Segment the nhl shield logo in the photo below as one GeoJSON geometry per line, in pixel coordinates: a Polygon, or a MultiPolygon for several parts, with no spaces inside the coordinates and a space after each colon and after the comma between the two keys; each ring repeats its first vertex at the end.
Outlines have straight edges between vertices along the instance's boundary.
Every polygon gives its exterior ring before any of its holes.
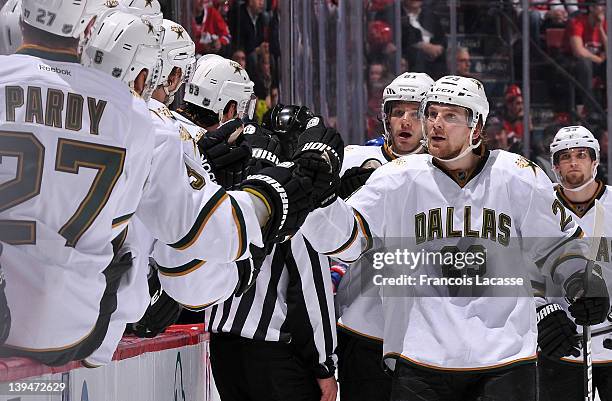
{"type": "Polygon", "coordinates": [[[112,71],[111,75],[115,78],[119,78],[121,76],[122,70],[121,68],[114,68],[112,71]]]}
{"type": "Polygon", "coordinates": [[[309,120],[306,126],[306,129],[308,129],[313,127],[319,124],[320,120],[318,117],[313,117],[313,118],[309,120]]]}
{"type": "Polygon", "coordinates": [[[119,4],[118,0],[108,0],[103,4],[108,8],[114,8],[118,6],[119,4]]]}

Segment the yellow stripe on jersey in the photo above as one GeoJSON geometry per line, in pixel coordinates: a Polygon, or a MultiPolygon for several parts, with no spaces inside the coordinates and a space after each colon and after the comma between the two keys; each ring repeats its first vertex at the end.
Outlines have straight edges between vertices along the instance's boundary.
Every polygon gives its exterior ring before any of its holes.
{"type": "Polygon", "coordinates": [[[332,251],[323,253],[324,255],[328,256],[337,254],[342,252],[350,247],[355,241],[357,237],[358,231],[358,223],[356,218],[354,222],[352,231],[350,236],[349,239],[338,248],[332,251]]]}
{"type": "Polygon", "coordinates": [[[246,235],[247,237],[246,225],[243,214],[238,204],[233,197],[230,196],[230,200],[232,209],[232,213],[237,230],[238,238],[238,249],[237,254],[234,260],[238,260],[246,251],[247,247],[246,235]]]}
{"type": "Polygon", "coordinates": [[[190,230],[183,238],[176,242],[168,245],[176,249],[183,250],[188,248],[196,242],[207,223],[217,209],[228,197],[227,193],[221,187],[203,207],[198,216],[194,224],[190,230]]]}
{"type": "Polygon", "coordinates": [[[492,365],[469,368],[446,368],[417,361],[407,357],[399,353],[386,353],[383,358],[392,358],[396,359],[399,358],[406,361],[411,364],[421,367],[438,371],[457,372],[485,371],[508,367],[508,366],[536,362],[537,358],[537,354],[527,357],[512,360],[508,362],[492,365]]]}
{"type": "Polygon", "coordinates": [[[175,267],[166,267],[158,265],[158,269],[160,273],[164,276],[171,277],[177,277],[186,275],[191,273],[198,269],[207,262],[195,259],[183,265],[175,267]]]}
{"type": "Polygon", "coordinates": [[[384,339],[377,337],[373,336],[362,333],[343,324],[339,322],[337,322],[337,326],[341,328],[343,330],[350,333],[351,335],[355,335],[370,340],[382,343],[384,339]]]}
{"type": "Polygon", "coordinates": [[[181,305],[189,310],[196,312],[199,312],[209,307],[218,303],[221,299],[221,298],[209,303],[201,305],[189,305],[181,303],[181,305]]]}

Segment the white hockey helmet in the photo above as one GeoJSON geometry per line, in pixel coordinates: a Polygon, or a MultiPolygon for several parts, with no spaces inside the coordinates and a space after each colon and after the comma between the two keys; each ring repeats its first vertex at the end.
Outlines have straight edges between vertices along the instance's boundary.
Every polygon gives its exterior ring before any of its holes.
{"type": "Polygon", "coordinates": [[[22,43],[22,37],[20,25],[21,7],[21,0],[9,0],[2,8],[0,11],[0,55],[7,55],[15,53],[17,49],[22,43]]]}
{"type": "Polygon", "coordinates": [[[579,191],[595,180],[600,159],[600,146],[598,141],[588,129],[582,126],[568,126],[560,129],[556,134],[550,146],[550,150],[551,164],[558,182],[567,190],[572,191],[579,191]],[[555,166],[555,156],[558,152],[573,148],[584,148],[593,149],[595,156],[595,163],[592,174],[589,180],[577,188],[565,188],[563,180],[555,166]]]}
{"type": "Polygon", "coordinates": [[[22,10],[21,14],[23,22],[31,26],[55,35],[66,37],[79,38],[84,32],[88,25],[95,16],[104,9],[104,0],[22,0],[22,10]]]}
{"type": "MultiPolygon", "coordinates": [[[[382,118],[384,130],[384,136],[387,143],[391,145],[392,138],[388,121],[388,103],[394,101],[411,102],[420,103],[423,99],[428,91],[435,82],[427,73],[422,73],[406,72],[395,78],[384,90],[381,108],[382,112],[382,118]]],[[[421,146],[411,153],[417,153],[421,151],[421,146]]]]}
{"type": "Polygon", "coordinates": [[[163,36],[163,31],[158,30],[148,21],[140,17],[119,11],[115,11],[107,15],[98,29],[92,33],[92,36],[84,52],[82,62],[85,66],[97,69],[123,81],[133,88],[134,81],[142,69],[148,69],[147,81],[142,97],[148,101],[152,92],[158,84],[161,70],[161,44],[163,36]]]}
{"type": "MultiPolygon", "coordinates": [[[[174,67],[180,68],[182,72],[182,82],[187,82],[191,75],[195,66],[195,45],[186,31],[182,26],[170,20],[164,19],[163,26],[165,34],[162,43],[162,51],[161,55],[162,63],[162,68],[160,80],[160,84],[163,85],[167,95],[171,98],[180,89],[180,84],[175,90],[171,92],[165,89],[166,82],[174,67]]],[[[169,103],[173,102],[170,99],[169,103]]]]}
{"type": "Polygon", "coordinates": [[[481,82],[473,78],[449,75],[441,78],[434,83],[427,93],[421,103],[419,112],[423,128],[423,138],[426,145],[427,143],[427,133],[425,128],[426,112],[430,103],[439,103],[464,107],[469,111],[468,127],[471,127],[468,147],[459,155],[451,159],[444,159],[443,161],[449,162],[457,160],[463,157],[471,151],[479,147],[482,142],[482,139],[475,144],[473,142],[473,134],[479,122],[481,122],[484,128],[489,112],[489,105],[485,91],[481,82]]]}
{"type": "Polygon", "coordinates": [[[158,0],[108,0],[116,3],[118,1],[120,9],[125,12],[143,17],[153,24],[156,28],[160,28],[163,23],[163,15],[161,10],[161,6],[158,0]]]}
{"type": "Polygon", "coordinates": [[[214,54],[209,54],[201,57],[198,61],[194,72],[187,86],[184,97],[185,101],[212,111],[218,114],[220,121],[227,103],[234,100],[237,104],[237,111],[240,118],[246,115],[251,119],[254,111],[256,100],[253,93],[254,84],[250,79],[246,71],[236,62],[214,54]]]}

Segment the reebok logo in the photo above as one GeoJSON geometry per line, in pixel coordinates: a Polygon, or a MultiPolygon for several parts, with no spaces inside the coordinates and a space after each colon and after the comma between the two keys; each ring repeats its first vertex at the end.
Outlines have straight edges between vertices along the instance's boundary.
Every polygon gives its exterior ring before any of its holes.
{"type": "Polygon", "coordinates": [[[39,67],[40,70],[49,72],[53,72],[59,74],[68,76],[72,76],[70,70],[66,70],[48,66],[40,64],[39,67]]]}

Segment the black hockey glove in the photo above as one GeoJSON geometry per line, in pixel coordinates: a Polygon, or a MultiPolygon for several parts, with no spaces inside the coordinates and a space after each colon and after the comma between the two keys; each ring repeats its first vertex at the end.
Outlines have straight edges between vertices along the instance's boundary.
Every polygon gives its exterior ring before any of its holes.
{"type": "MultiPolygon", "coordinates": [[[[0,265],[0,345],[4,344],[9,334],[11,326],[11,316],[10,311],[5,293],[6,282],[5,280],[4,273],[0,265]]],[[[0,243],[0,256],[2,252],[2,246],[0,243]]]]}
{"type": "Polygon", "coordinates": [[[339,174],[344,156],[344,143],[342,138],[338,132],[333,128],[326,128],[321,117],[316,116],[310,119],[307,124],[305,131],[298,137],[298,148],[293,159],[297,162],[304,154],[317,154],[322,156],[327,161],[332,174],[339,174]]]}
{"type": "Polygon", "coordinates": [[[604,322],[610,310],[610,301],[607,287],[602,275],[602,271],[600,266],[594,265],[590,276],[586,294],[584,294],[584,272],[579,272],[575,273],[567,279],[564,285],[566,296],[570,304],[568,310],[578,325],[594,325],[604,322]]]}
{"type": "Polygon", "coordinates": [[[163,332],[169,326],[176,322],[182,310],[182,306],[168,295],[162,288],[158,276],[158,270],[152,267],[148,282],[149,286],[149,291],[151,298],[149,306],[141,319],[137,323],[127,324],[128,331],[141,338],[152,338],[163,332]]]}
{"type": "Polygon", "coordinates": [[[309,179],[293,173],[294,167],[293,163],[282,163],[278,166],[264,168],[257,174],[251,175],[241,185],[241,189],[251,193],[264,201],[270,212],[270,217],[262,232],[264,242],[281,242],[297,232],[312,209],[312,184],[309,179]]]}
{"type": "Polygon", "coordinates": [[[304,133],[298,138],[298,150],[293,158],[298,167],[295,174],[311,179],[313,186],[313,200],[315,207],[325,207],[332,203],[337,197],[336,191],[340,182],[339,173],[342,164],[344,153],[344,143],[338,132],[334,129],[325,127],[320,117],[313,117],[307,124],[304,133]]]}
{"type": "Polygon", "coordinates": [[[248,164],[248,171],[249,175],[254,174],[266,167],[273,167],[280,163],[279,155],[281,151],[280,144],[277,139],[273,137],[271,132],[266,129],[253,124],[245,125],[245,128],[243,132],[244,140],[251,149],[252,156],[248,164]]]}
{"type": "Polygon", "coordinates": [[[233,145],[228,144],[231,135],[242,128],[242,121],[239,119],[233,119],[223,124],[216,131],[209,131],[199,139],[198,145],[201,155],[207,160],[203,160],[203,164],[209,163],[215,176],[217,183],[227,190],[236,189],[240,183],[247,177],[247,168],[251,154],[249,146],[244,141],[241,135],[233,145]]]}
{"type": "Polygon", "coordinates": [[[344,175],[340,178],[340,185],[338,190],[338,194],[341,198],[345,200],[362,186],[363,186],[375,170],[372,168],[354,167],[345,171],[344,175]]]}
{"type": "Polygon", "coordinates": [[[340,179],[338,175],[331,172],[329,167],[329,163],[320,155],[313,152],[306,152],[299,157],[296,161],[297,166],[295,174],[309,179],[312,183],[313,187],[313,191],[312,195],[314,208],[325,207],[336,201],[338,187],[340,183],[340,179]]]}
{"type": "Polygon", "coordinates": [[[581,355],[578,349],[579,343],[577,336],[576,326],[559,304],[547,304],[538,308],[537,309],[538,343],[541,350],[544,355],[552,359],[557,359],[571,355],[577,357],[581,355]]]}

